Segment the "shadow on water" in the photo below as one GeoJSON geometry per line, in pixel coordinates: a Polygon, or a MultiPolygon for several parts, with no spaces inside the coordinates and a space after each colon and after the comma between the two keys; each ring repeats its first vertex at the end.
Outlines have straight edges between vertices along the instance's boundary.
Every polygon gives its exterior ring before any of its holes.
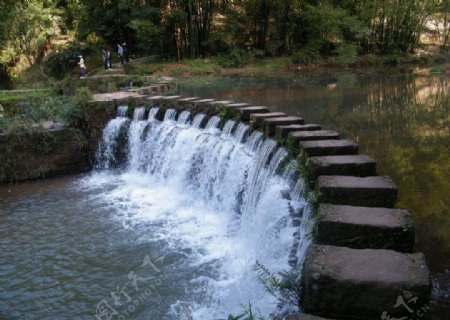
{"type": "Polygon", "coordinates": [[[342,137],[355,140],[360,145],[360,153],[372,155],[377,160],[378,174],[391,176],[399,186],[398,207],[407,209],[412,213],[416,226],[416,250],[424,252],[433,275],[436,299],[440,305],[435,312],[443,315],[450,311],[449,297],[450,293],[449,261],[450,253],[450,178],[450,79],[443,77],[417,77],[402,75],[375,76],[348,74],[336,75],[305,75],[289,78],[271,79],[236,77],[190,79],[180,83],[176,93],[186,96],[196,96],[230,100],[268,106],[271,110],[304,117],[306,122],[320,124],[323,128],[337,130],[342,137]]]}

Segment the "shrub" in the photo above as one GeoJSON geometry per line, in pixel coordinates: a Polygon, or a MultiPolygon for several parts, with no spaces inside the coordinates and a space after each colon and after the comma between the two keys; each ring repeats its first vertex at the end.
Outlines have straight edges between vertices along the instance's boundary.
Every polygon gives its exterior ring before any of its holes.
{"type": "Polygon", "coordinates": [[[45,64],[45,72],[51,76],[59,79],[63,78],[65,74],[69,72],[75,67],[76,67],[79,60],[78,56],[80,55],[86,56],[95,52],[97,49],[90,45],[83,45],[78,42],[74,42],[69,46],[65,48],[60,51],[55,51],[50,54],[45,64]]]}
{"type": "Polygon", "coordinates": [[[315,45],[309,45],[297,51],[295,51],[291,58],[293,64],[313,64],[319,62],[321,59],[320,50],[319,52],[319,47],[315,45]]]}
{"type": "Polygon", "coordinates": [[[247,53],[242,49],[234,46],[228,54],[224,55],[219,55],[217,59],[219,64],[224,67],[227,68],[235,67],[239,67],[243,65],[247,59],[247,53]]]}
{"type": "Polygon", "coordinates": [[[358,54],[356,45],[348,43],[349,44],[345,43],[340,45],[333,51],[336,55],[334,58],[334,63],[341,66],[346,66],[354,64],[356,62],[358,54]]]}

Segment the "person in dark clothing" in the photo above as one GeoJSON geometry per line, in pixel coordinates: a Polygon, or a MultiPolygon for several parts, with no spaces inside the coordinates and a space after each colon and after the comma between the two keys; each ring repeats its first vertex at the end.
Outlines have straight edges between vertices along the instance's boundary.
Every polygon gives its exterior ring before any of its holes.
{"type": "Polygon", "coordinates": [[[124,59],[123,52],[124,54],[123,47],[119,44],[117,44],[117,49],[118,47],[117,51],[120,61],[121,65],[123,65],[124,59]]]}
{"type": "Polygon", "coordinates": [[[108,68],[108,55],[107,50],[103,49],[102,50],[102,58],[104,63],[104,67],[106,71],[108,68]]]}
{"type": "Polygon", "coordinates": [[[122,46],[123,50],[123,56],[126,63],[129,63],[129,52],[126,42],[124,42],[122,46]]]}

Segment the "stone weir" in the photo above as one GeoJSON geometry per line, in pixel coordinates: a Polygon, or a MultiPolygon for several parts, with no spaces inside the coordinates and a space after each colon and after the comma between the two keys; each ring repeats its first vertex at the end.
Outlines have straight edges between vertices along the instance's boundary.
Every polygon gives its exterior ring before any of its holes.
{"type": "Polygon", "coordinates": [[[397,187],[390,177],[376,175],[376,161],[369,156],[358,153],[358,145],[351,140],[341,139],[338,132],[322,129],[320,125],[307,123],[303,118],[279,112],[271,112],[268,107],[193,97],[169,96],[155,96],[96,101],[107,106],[128,104],[130,116],[135,105],[145,105],[147,113],[151,107],[160,107],[155,119],[162,120],[166,109],[172,108],[179,112],[186,110],[193,114],[220,115],[222,127],[227,120],[232,119],[249,123],[252,130],[259,130],[287,147],[292,157],[307,162],[308,174],[302,177],[310,182],[310,190],[317,190],[318,197],[314,243],[309,248],[301,273],[300,279],[302,290],[300,302],[302,313],[288,316],[289,320],[340,319],[425,319],[430,310],[429,301],[431,287],[428,270],[423,253],[414,252],[415,231],[411,215],[407,210],[395,208],[397,187]]]}
{"type": "MultiPolygon", "coordinates": [[[[95,94],[88,106],[80,111],[80,119],[76,127],[68,127],[64,122],[56,121],[48,121],[24,131],[18,132],[0,133],[0,183],[8,183],[80,173],[88,171],[92,168],[92,161],[105,124],[115,115],[115,105],[122,103],[141,103],[150,94],[163,93],[173,88],[176,84],[173,78],[163,78],[149,86],[141,87],[131,90],[99,94],[95,94]]],[[[81,83],[101,81],[92,77],[79,82],[81,83]]]]}

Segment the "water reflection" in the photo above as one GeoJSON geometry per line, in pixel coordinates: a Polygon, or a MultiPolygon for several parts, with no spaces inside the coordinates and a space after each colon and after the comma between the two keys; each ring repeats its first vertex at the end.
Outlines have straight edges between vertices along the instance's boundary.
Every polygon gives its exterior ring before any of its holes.
{"type": "Polygon", "coordinates": [[[431,269],[436,273],[449,268],[450,244],[450,219],[448,215],[450,207],[450,159],[449,102],[450,82],[448,78],[438,77],[415,77],[402,75],[378,76],[347,74],[337,75],[304,75],[290,78],[276,79],[246,78],[241,77],[225,78],[206,78],[181,82],[177,90],[180,95],[232,100],[238,102],[250,102],[256,105],[267,105],[273,110],[304,117],[307,122],[321,124],[324,128],[338,130],[343,137],[353,139],[359,143],[361,152],[370,154],[378,160],[378,173],[392,176],[400,188],[398,206],[409,209],[414,216],[417,232],[417,250],[425,252],[431,269]]]}

